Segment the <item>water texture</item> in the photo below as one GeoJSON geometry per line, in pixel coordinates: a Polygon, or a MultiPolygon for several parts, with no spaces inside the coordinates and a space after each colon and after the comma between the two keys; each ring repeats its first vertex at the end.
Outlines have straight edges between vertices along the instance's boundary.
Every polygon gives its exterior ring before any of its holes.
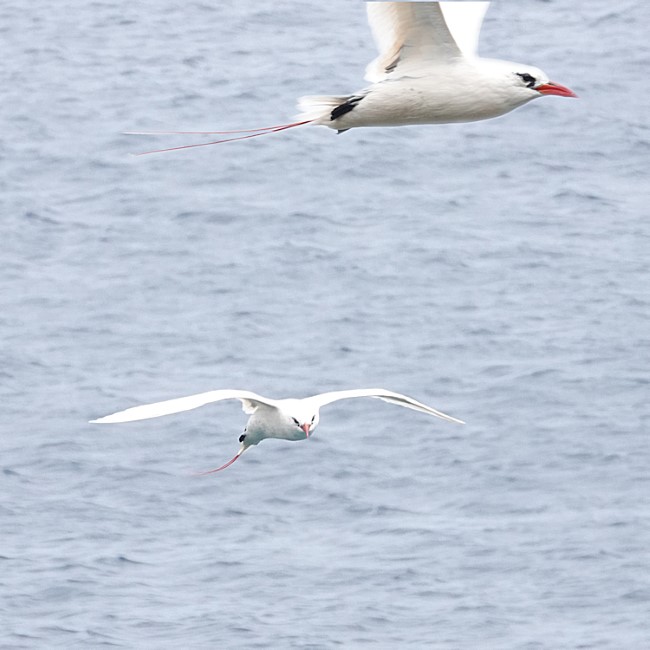
{"type": "Polygon", "coordinates": [[[2,64],[0,333],[1,337],[0,644],[1,648],[407,648],[468,649],[647,648],[650,644],[649,362],[650,238],[647,210],[647,2],[495,2],[484,24],[481,54],[535,64],[582,99],[544,98],[495,121],[463,125],[354,130],[339,136],[326,129],[303,129],[219,147],[135,159],[128,153],[192,141],[186,137],[136,138],[120,135],[123,130],[240,128],[280,123],[294,116],[296,96],[351,92],[363,87],[363,68],[375,54],[361,3],[259,2],[15,2],[0,7],[2,64]],[[86,420],[137,404],[219,388],[246,388],[277,398],[372,385],[404,392],[467,421],[463,428],[373,400],[348,401],[324,409],[317,433],[305,443],[265,441],[222,474],[198,478],[191,473],[221,464],[233,454],[246,417],[233,402],[174,416],[118,426],[91,426],[86,420]]]}

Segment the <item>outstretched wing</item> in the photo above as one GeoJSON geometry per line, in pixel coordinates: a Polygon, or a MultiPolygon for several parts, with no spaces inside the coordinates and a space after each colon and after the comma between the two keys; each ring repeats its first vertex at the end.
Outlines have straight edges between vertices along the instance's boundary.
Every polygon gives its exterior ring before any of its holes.
{"type": "Polygon", "coordinates": [[[454,1],[440,3],[447,26],[455,41],[465,57],[471,58],[477,55],[480,32],[485,15],[491,2],[483,1],[460,2],[454,1]]]}
{"type": "Polygon", "coordinates": [[[489,2],[367,2],[368,20],[380,54],[367,66],[365,79],[372,82],[408,75],[417,75],[419,70],[426,69],[437,63],[464,56],[471,57],[475,55],[481,26],[489,2]]]}
{"type": "Polygon", "coordinates": [[[313,403],[317,409],[323,406],[342,399],[365,397],[371,397],[381,399],[387,402],[415,410],[453,422],[464,424],[463,421],[445,414],[414,399],[404,395],[382,389],[351,389],[353,390],[338,391],[326,393],[308,398],[309,401],[313,403]]]}
{"type": "Polygon", "coordinates": [[[412,69],[432,61],[441,61],[462,55],[448,28],[438,2],[367,2],[367,13],[370,26],[379,51],[379,56],[367,66],[365,78],[369,81],[375,82],[381,81],[399,69],[397,76],[401,76],[407,68],[412,69]]]}
{"type": "Polygon", "coordinates": [[[242,408],[245,413],[251,414],[261,405],[275,407],[275,401],[263,397],[249,391],[235,390],[216,390],[179,398],[133,407],[89,422],[94,423],[119,423],[153,418],[195,409],[210,403],[228,399],[239,399],[242,404],[242,408]]]}

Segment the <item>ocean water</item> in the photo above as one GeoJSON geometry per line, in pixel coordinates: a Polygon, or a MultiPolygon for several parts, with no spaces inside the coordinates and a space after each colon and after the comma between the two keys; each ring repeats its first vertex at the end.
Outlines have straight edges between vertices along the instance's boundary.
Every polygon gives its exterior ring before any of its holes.
{"type": "Polygon", "coordinates": [[[363,88],[363,69],[375,54],[361,2],[249,2],[15,2],[0,6],[3,92],[0,189],[2,254],[0,297],[1,345],[0,648],[241,648],[640,649],[650,647],[649,245],[648,192],[647,2],[494,2],[483,28],[481,54],[538,65],[581,99],[543,98],[497,120],[473,124],[354,130],[339,136],[324,128],[298,129],[250,141],[138,158],[129,153],[194,141],[186,137],[126,137],[122,131],[235,129],[281,123],[295,115],[295,97],[306,94],[343,94],[363,88]],[[134,405],[219,388],[242,388],[279,398],[364,386],[402,391],[468,422],[461,427],[374,400],[354,400],[327,407],[314,437],[302,443],[265,440],[224,473],[196,478],[192,473],[219,465],[234,454],[245,420],[236,401],[142,423],[98,427],[86,421],[134,405]]]}

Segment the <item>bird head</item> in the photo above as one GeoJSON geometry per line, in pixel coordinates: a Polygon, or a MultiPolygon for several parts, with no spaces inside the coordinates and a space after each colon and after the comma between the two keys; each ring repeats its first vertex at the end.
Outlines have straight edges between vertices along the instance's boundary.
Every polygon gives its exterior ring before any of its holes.
{"type": "Polygon", "coordinates": [[[287,423],[297,437],[293,437],[293,439],[299,439],[308,438],[318,424],[319,420],[319,411],[312,408],[305,408],[302,404],[292,408],[286,413],[287,423]]]}
{"type": "Polygon", "coordinates": [[[568,88],[557,83],[549,81],[548,76],[540,69],[529,66],[525,66],[517,65],[514,74],[513,81],[516,86],[522,89],[522,92],[530,91],[539,94],[532,96],[545,95],[556,95],[566,97],[578,97],[575,93],[568,88]]]}
{"type": "Polygon", "coordinates": [[[493,59],[477,59],[475,65],[480,68],[481,72],[492,88],[497,89],[507,97],[506,101],[514,107],[521,105],[533,99],[546,95],[555,95],[565,97],[578,97],[575,93],[563,85],[550,81],[545,73],[538,68],[528,65],[493,59]]]}

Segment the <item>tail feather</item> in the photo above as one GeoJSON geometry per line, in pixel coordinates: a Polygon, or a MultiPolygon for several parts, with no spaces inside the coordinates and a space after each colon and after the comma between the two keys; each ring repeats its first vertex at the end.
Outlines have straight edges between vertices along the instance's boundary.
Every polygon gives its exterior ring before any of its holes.
{"type": "Polygon", "coordinates": [[[290,125],[284,124],[276,125],[264,127],[260,127],[251,129],[226,130],[216,131],[166,131],[162,130],[140,131],[126,131],[122,133],[125,135],[208,135],[224,135],[235,134],[254,133],[264,131],[272,131],[285,128],[290,125]]]}
{"type": "Polygon", "coordinates": [[[349,100],[350,96],[305,96],[298,99],[298,107],[302,112],[294,119],[301,120],[307,120],[315,124],[331,126],[332,117],[332,112],[339,106],[349,100]]]}
{"type": "Polygon", "coordinates": [[[144,155],[202,147],[242,140],[263,136],[308,124],[324,125],[336,129],[333,120],[350,111],[363,96],[309,96],[301,97],[298,101],[298,106],[302,113],[291,123],[257,128],[226,131],[205,131],[201,132],[175,131],[128,132],[129,135],[192,135],[218,135],[237,136],[223,138],[209,142],[184,145],[142,152],[134,155],[144,155]]]}
{"type": "MultiPolygon", "coordinates": [[[[204,143],[192,144],[179,146],[147,151],[135,154],[137,156],[181,150],[208,146],[253,138],[278,132],[310,123],[310,120],[303,120],[287,124],[268,127],[262,127],[257,129],[230,131],[211,132],[217,134],[224,134],[247,133],[248,135],[226,138],[204,143]]],[[[205,134],[211,133],[209,132],[202,132],[205,134]]],[[[149,132],[150,135],[155,133],[149,132]]],[[[160,132],[161,134],[166,132],[160,132]]]]}

